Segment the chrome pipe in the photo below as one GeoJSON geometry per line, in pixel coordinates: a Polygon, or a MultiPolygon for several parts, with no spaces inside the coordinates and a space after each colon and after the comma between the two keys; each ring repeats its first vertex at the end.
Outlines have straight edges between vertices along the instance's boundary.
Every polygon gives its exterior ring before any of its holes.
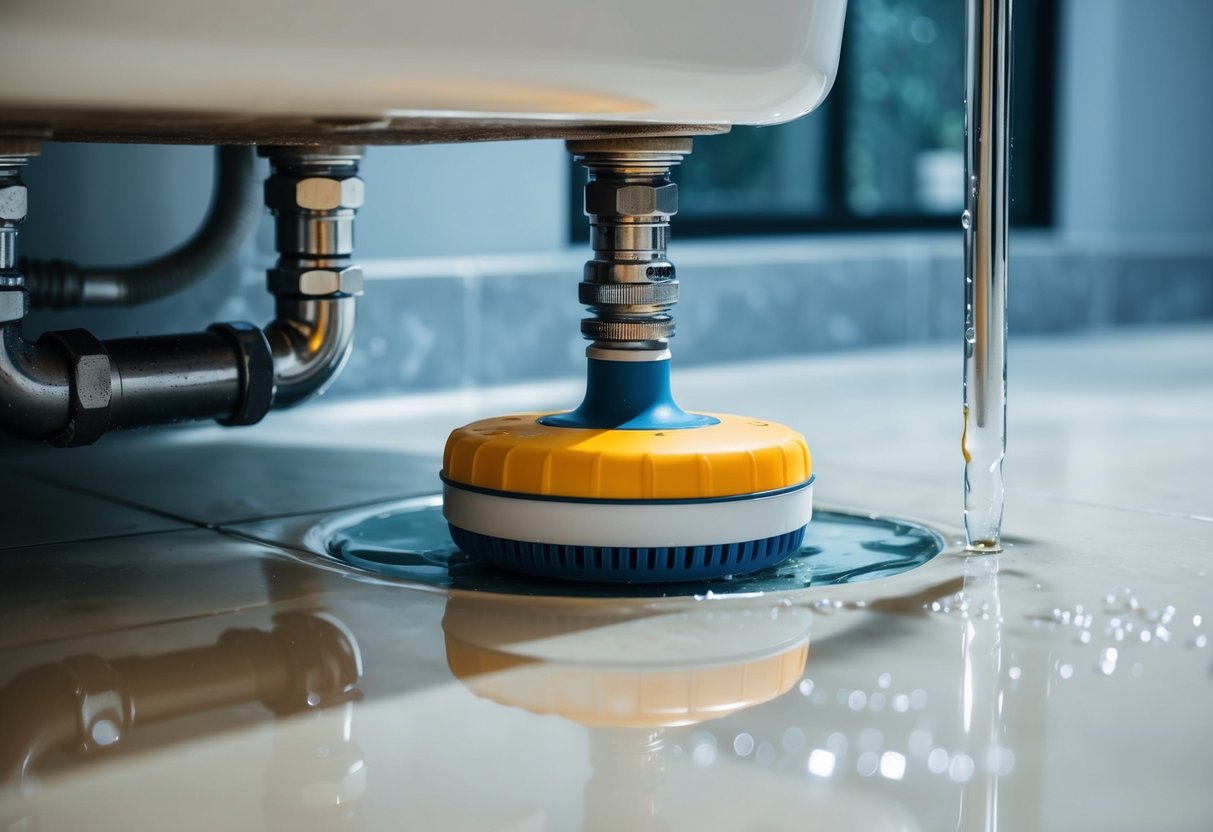
{"type": "Polygon", "coordinates": [[[103,343],[114,369],[115,383],[112,390],[110,429],[122,429],[207,419],[223,419],[230,416],[243,396],[239,367],[231,341],[219,332],[209,332],[123,339],[103,343]]]}
{"type": "Polygon", "coordinates": [[[266,329],[274,364],[275,387],[273,398],[273,407],[290,407],[325,391],[335,379],[349,358],[353,344],[356,304],[355,297],[308,299],[281,297],[277,301],[277,317],[266,329]]]}
{"type": "Polygon", "coordinates": [[[276,295],[276,318],[263,330],[245,323],[216,324],[202,333],[122,339],[102,343],[84,330],[47,333],[35,344],[20,334],[29,298],[22,273],[13,268],[17,225],[24,217],[24,188],[18,174],[27,157],[0,156],[0,183],[6,190],[0,206],[0,398],[0,429],[16,436],[65,446],[89,444],[109,430],[211,418],[229,426],[257,423],[271,407],[289,407],[325,390],[344,366],[352,349],[356,298],[361,293],[362,271],[351,263],[353,215],[362,202],[362,181],[356,177],[360,148],[330,147],[269,151],[275,171],[266,185],[266,197],[277,222],[280,259],[267,274],[268,288],[276,295]]]}
{"type": "Polygon", "coordinates": [[[666,252],[671,217],[677,213],[677,185],[671,181],[671,170],[693,149],[690,138],[648,138],[569,141],[566,146],[590,175],[584,191],[584,211],[590,222],[594,258],[586,262],[578,298],[593,316],[582,320],[581,333],[597,349],[624,350],[665,350],[676,328],[670,311],[677,301],[679,287],[674,266],[666,252]]]}
{"type": "Polygon", "coordinates": [[[967,544],[974,551],[999,551],[1003,510],[1003,464],[1006,446],[1006,390],[1008,231],[1011,79],[1012,65],[1012,0],[967,0],[966,107],[966,207],[961,219],[965,234],[964,429],[962,444],[965,459],[964,514],[967,544]]]}

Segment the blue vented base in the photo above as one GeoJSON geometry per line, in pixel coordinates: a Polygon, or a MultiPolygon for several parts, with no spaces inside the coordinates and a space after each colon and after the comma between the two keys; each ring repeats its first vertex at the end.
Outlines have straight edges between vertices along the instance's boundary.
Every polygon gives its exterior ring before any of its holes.
{"type": "Polygon", "coordinates": [[[503,569],[556,579],[624,583],[650,583],[696,581],[750,573],[778,564],[789,557],[801,547],[806,527],[773,537],[731,544],[703,546],[626,548],[552,544],[505,539],[471,532],[452,525],[448,527],[454,542],[462,551],[479,557],[503,569]]]}

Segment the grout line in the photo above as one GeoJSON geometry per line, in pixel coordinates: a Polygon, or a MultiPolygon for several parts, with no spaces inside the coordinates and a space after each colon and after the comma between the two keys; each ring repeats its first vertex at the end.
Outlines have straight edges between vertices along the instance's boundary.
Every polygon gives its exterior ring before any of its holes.
{"type": "Polygon", "coordinates": [[[0,557],[5,553],[10,553],[26,549],[32,549],[86,543],[93,543],[114,540],[139,539],[149,537],[199,531],[217,531],[212,529],[201,528],[194,526],[189,526],[182,528],[174,528],[110,534],[104,534],[95,536],[75,537],[58,540],[50,540],[33,543],[14,545],[0,545],[0,557]]]}
{"type": "Polygon", "coordinates": [[[159,627],[264,609],[278,606],[280,602],[269,600],[212,610],[202,613],[159,619],[153,622],[144,622],[106,629],[90,630],[86,632],[7,645],[0,645],[0,649],[7,650],[34,648],[51,644],[74,641],[83,638],[92,638],[137,630],[146,630],[150,627],[159,627]]]}
{"type": "Polygon", "coordinates": [[[212,524],[177,515],[167,511],[138,503],[132,500],[103,493],[72,482],[61,481],[27,469],[21,472],[30,479],[68,491],[134,510],[182,523],[196,528],[212,528],[212,524]]]}

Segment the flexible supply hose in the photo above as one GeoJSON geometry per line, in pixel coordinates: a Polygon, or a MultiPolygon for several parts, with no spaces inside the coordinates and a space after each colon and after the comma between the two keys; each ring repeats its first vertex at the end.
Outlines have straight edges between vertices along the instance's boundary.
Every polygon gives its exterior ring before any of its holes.
{"type": "Polygon", "coordinates": [[[32,306],[62,309],[81,306],[136,305],[160,299],[184,290],[211,274],[234,257],[256,226],[263,212],[260,182],[255,173],[255,151],[251,146],[216,147],[216,172],[214,192],[207,217],[193,237],[176,249],[157,259],[126,267],[84,267],[68,261],[21,258],[18,267],[24,275],[32,306]]]}

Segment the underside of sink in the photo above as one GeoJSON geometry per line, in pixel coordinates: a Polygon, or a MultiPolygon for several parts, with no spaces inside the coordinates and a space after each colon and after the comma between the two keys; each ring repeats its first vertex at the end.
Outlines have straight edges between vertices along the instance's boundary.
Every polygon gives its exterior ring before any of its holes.
{"type": "Polygon", "coordinates": [[[725,0],[595,4],[532,0],[503,7],[467,0],[408,2],[377,0],[348,8],[320,2],[218,0],[207,4],[163,4],[148,0],[107,0],[96,3],[44,2],[7,8],[0,47],[0,128],[64,140],[291,143],[322,140],[349,143],[398,143],[550,137],[556,138],[713,133],[735,124],[773,124],[793,119],[817,107],[832,87],[838,63],[846,0],[778,0],[755,8],[725,0]]]}

